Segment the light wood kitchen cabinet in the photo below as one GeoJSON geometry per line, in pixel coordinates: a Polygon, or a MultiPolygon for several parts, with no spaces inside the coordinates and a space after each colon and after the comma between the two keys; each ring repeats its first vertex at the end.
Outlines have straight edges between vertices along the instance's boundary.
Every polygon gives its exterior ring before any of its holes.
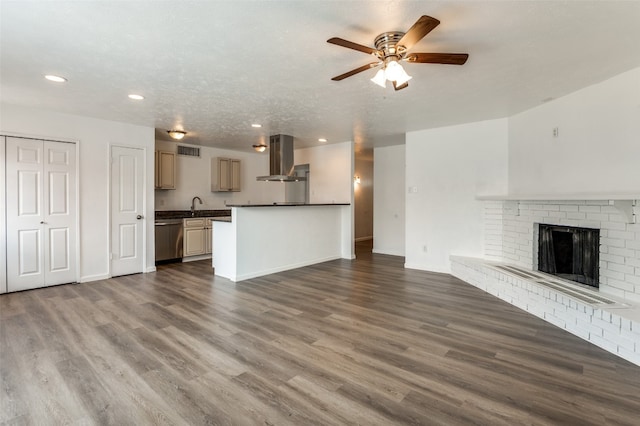
{"type": "Polygon", "coordinates": [[[221,157],[213,157],[211,160],[211,191],[216,192],[237,192],[241,191],[241,160],[221,157]]]}
{"type": "Polygon", "coordinates": [[[155,158],[155,189],[175,189],[176,177],[176,166],[175,153],[167,151],[155,151],[154,160],[155,158]]]}
{"type": "Polygon", "coordinates": [[[212,254],[212,227],[210,218],[193,218],[191,219],[184,219],[183,224],[184,229],[183,236],[183,257],[212,254]]]}
{"type": "Polygon", "coordinates": [[[212,226],[211,219],[208,217],[205,221],[204,234],[205,232],[205,254],[211,254],[212,252],[212,226]]]}
{"type": "Polygon", "coordinates": [[[205,230],[205,218],[194,218],[192,219],[184,219],[183,224],[183,256],[185,257],[205,254],[206,243],[205,230]]]}

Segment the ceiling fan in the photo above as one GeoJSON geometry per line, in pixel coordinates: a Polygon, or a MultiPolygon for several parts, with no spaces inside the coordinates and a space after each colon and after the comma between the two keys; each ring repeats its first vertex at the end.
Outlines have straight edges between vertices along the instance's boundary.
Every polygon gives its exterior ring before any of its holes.
{"type": "Polygon", "coordinates": [[[335,37],[331,38],[326,42],[370,54],[376,57],[375,61],[332,78],[333,81],[339,81],[359,73],[382,65],[382,67],[371,80],[371,81],[385,88],[387,79],[392,82],[395,90],[400,90],[408,87],[408,82],[412,77],[405,72],[399,62],[404,61],[411,63],[434,63],[441,64],[462,65],[468,60],[468,54],[464,53],[408,53],[409,49],[440,24],[439,20],[423,14],[406,33],[397,31],[385,32],[377,36],[374,41],[375,48],[366,46],[335,37]]]}

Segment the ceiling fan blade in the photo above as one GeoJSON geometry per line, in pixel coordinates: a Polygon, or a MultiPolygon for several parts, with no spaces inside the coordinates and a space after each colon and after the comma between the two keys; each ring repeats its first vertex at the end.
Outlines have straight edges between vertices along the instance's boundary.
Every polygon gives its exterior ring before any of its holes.
{"type": "Polygon", "coordinates": [[[374,62],[367,64],[340,75],[332,78],[331,80],[335,81],[339,81],[356,74],[367,70],[379,65],[381,63],[379,62],[374,62]]]}
{"type": "Polygon", "coordinates": [[[416,22],[404,35],[398,42],[397,45],[402,45],[408,50],[430,32],[437,26],[440,24],[440,21],[432,17],[423,14],[416,22]]]}
{"type": "Polygon", "coordinates": [[[333,37],[326,41],[329,43],[359,51],[369,54],[374,54],[378,51],[372,48],[342,39],[341,38],[333,37]]]}
{"type": "Polygon", "coordinates": [[[469,55],[460,53],[411,53],[406,56],[405,61],[413,63],[433,63],[442,64],[463,65],[467,60],[469,55]]]}
{"type": "Polygon", "coordinates": [[[406,82],[400,85],[396,85],[396,83],[397,82],[393,81],[393,86],[396,91],[401,90],[407,87],[408,87],[408,82],[406,82]]]}

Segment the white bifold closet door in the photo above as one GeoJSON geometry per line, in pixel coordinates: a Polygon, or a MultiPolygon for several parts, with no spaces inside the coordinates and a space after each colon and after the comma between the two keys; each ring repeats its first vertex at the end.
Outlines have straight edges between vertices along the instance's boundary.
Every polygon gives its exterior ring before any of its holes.
{"type": "Polygon", "coordinates": [[[76,192],[76,144],[20,138],[6,137],[6,164],[7,288],[9,292],[77,281],[76,250],[76,223],[77,219],[76,192]]]}

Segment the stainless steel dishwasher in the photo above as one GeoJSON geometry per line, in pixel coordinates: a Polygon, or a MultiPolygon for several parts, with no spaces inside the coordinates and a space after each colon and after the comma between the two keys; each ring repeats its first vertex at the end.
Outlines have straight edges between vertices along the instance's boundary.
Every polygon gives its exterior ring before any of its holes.
{"type": "Polygon", "coordinates": [[[155,257],[156,263],[166,262],[180,260],[183,256],[183,219],[165,219],[165,220],[155,220],[155,257]]]}

